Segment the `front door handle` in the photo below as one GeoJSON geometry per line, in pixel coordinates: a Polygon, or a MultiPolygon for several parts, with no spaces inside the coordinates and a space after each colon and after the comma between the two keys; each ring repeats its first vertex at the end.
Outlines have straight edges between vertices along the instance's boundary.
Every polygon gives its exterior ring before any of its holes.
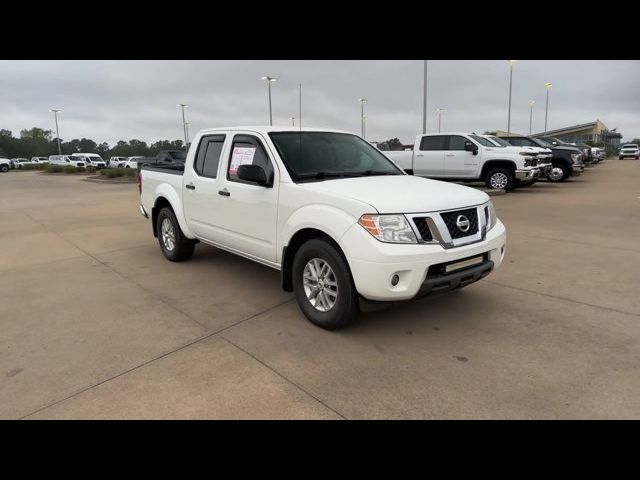
{"type": "Polygon", "coordinates": [[[186,188],[191,190],[195,190],[196,187],[191,183],[185,185],[186,188]]]}
{"type": "Polygon", "coordinates": [[[220,195],[228,197],[230,196],[230,192],[225,189],[226,190],[221,190],[217,193],[220,195]]]}
{"type": "Polygon", "coordinates": [[[447,157],[451,157],[455,156],[455,154],[446,154],[447,157]]]}

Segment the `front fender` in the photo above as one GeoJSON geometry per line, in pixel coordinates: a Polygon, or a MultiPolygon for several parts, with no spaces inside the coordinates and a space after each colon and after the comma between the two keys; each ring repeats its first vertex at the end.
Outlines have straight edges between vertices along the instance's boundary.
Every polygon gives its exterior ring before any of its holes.
{"type": "Polygon", "coordinates": [[[278,263],[282,263],[282,250],[284,246],[288,245],[292,237],[299,231],[308,228],[319,230],[329,236],[342,248],[344,253],[348,257],[348,253],[344,251],[344,246],[341,240],[346,231],[358,220],[350,214],[338,208],[324,204],[310,204],[302,207],[291,213],[282,226],[277,252],[277,259],[278,263]]]}
{"type": "Polygon", "coordinates": [[[156,201],[154,204],[154,208],[158,198],[163,197],[170,203],[183,234],[188,238],[193,239],[197,238],[195,236],[188,226],[184,214],[184,208],[182,200],[176,191],[174,187],[166,183],[161,183],[156,187],[155,194],[156,201]]]}

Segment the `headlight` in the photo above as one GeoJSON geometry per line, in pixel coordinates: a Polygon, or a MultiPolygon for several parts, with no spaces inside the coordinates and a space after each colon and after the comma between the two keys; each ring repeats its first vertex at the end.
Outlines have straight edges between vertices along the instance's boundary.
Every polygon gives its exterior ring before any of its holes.
{"type": "Polygon", "coordinates": [[[404,215],[375,215],[365,214],[359,219],[358,223],[373,236],[379,241],[391,243],[417,243],[416,237],[412,229],[404,215]]]}
{"type": "Polygon", "coordinates": [[[524,156],[531,157],[534,155],[531,152],[521,151],[520,150],[519,155],[524,156]]]}
{"type": "Polygon", "coordinates": [[[577,163],[581,156],[581,154],[575,153],[570,155],[573,163],[577,163]]]}
{"type": "Polygon", "coordinates": [[[491,230],[496,224],[498,219],[497,216],[493,203],[489,200],[487,208],[488,214],[488,221],[489,225],[488,230],[491,230]]]}

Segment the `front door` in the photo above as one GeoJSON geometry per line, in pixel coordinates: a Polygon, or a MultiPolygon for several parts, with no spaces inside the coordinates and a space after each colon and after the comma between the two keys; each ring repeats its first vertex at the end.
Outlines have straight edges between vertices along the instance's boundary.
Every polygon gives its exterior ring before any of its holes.
{"type": "Polygon", "coordinates": [[[225,150],[224,170],[220,175],[221,179],[219,196],[221,200],[216,225],[217,235],[221,244],[230,248],[268,262],[276,263],[276,230],[278,206],[279,172],[264,143],[257,134],[247,133],[235,133],[230,148],[225,150]],[[266,187],[239,179],[237,175],[237,167],[244,164],[259,165],[265,170],[270,186],[266,187]]]}
{"type": "Polygon", "coordinates": [[[458,178],[474,178],[478,169],[480,156],[479,151],[475,154],[464,149],[465,142],[472,140],[460,135],[448,135],[448,142],[444,157],[444,169],[447,177],[458,178]]]}

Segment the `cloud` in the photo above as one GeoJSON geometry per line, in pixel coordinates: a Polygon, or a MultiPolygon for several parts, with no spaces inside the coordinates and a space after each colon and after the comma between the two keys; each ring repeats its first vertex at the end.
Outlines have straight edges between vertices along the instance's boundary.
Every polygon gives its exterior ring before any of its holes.
{"type": "MultiPolygon", "coordinates": [[[[365,107],[367,139],[378,140],[398,137],[405,143],[411,142],[422,126],[422,61],[46,61],[0,61],[0,128],[11,129],[16,137],[21,129],[37,126],[54,129],[53,116],[47,111],[53,107],[63,109],[60,119],[60,136],[67,140],[84,137],[113,144],[118,140],[136,138],[147,141],[182,138],[181,115],[177,103],[190,104],[186,112],[192,134],[200,129],[218,126],[268,123],[267,85],[260,77],[267,74],[279,78],[272,86],[274,124],[289,125],[291,116],[298,117],[298,84],[303,83],[303,122],[305,126],[320,126],[360,132],[360,105],[357,97],[368,97],[365,107]]],[[[552,82],[548,128],[553,129],[600,119],[611,128],[617,128],[628,139],[640,136],[640,61],[537,61],[521,60],[514,66],[511,131],[528,133],[529,119],[528,99],[535,99],[533,126],[535,133],[544,129],[545,82],[552,82]]],[[[479,131],[507,128],[508,63],[504,60],[430,61],[428,79],[428,130],[437,130],[436,107],[444,108],[443,129],[450,131],[479,131]]]]}

